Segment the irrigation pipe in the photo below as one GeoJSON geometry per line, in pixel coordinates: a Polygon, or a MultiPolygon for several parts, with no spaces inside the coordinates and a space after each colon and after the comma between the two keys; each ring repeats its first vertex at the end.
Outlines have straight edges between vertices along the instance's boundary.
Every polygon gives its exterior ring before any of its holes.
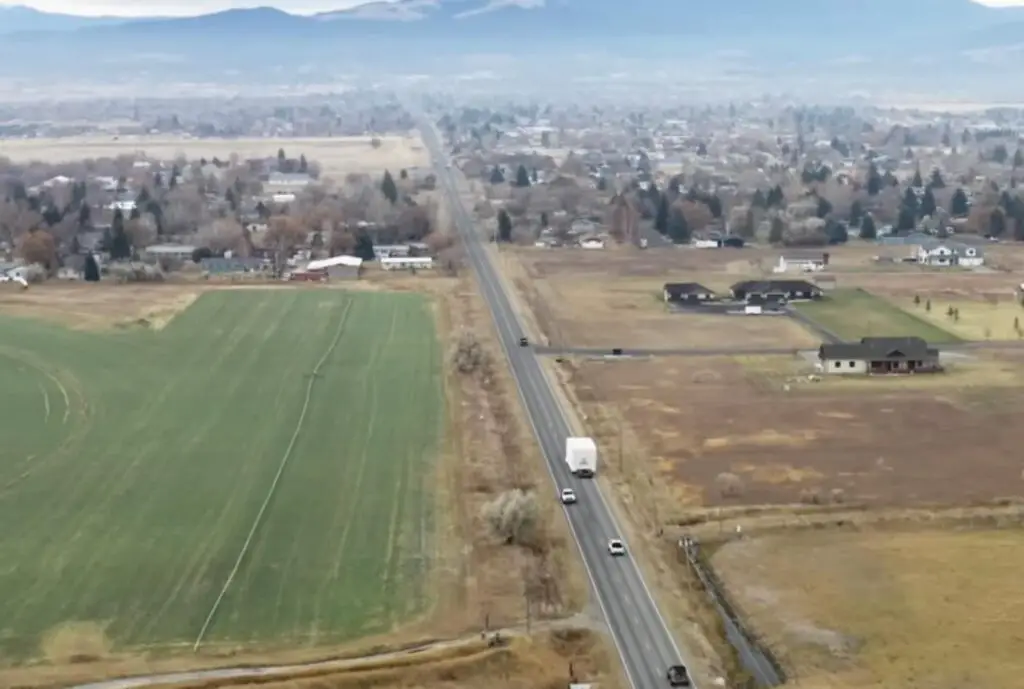
{"type": "Polygon", "coordinates": [[[267,494],[254,520],[232,569],[208,614],[193,645],[193,652],[198,651],[207,632],[249,549],[291,456],[303,426],[310,403],[312,391],[319,371],[333,352],[341,338],[351,304],[349,301],[343,313],[336,334],[327,349],[314,367],[307,386],[304,402],[295,428],[267,494]]]}

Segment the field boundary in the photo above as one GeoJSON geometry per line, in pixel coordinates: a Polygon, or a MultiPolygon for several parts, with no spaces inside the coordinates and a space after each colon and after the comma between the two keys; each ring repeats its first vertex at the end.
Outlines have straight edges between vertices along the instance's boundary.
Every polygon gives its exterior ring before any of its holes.
{"type": "Polygon", "coordinates": [[[730,600],[725,587],[715,573],[712,566],[702,554],[696,541],[684,537],[678,541],[678,547],[686,564],[702,585],[709,600],[722,620],[726,638],[736,651],[742,665],[761,686],[768,687],[780,686],[786,682],[786,677],[781,664],[767,646],[759,641],[757,635],[751,632],[730,600]]]}
{"type": "Polygon", "coordinates": [[[349,299],[341,316],[338,328],[330,344],[313,369],[308,383],[303,404],[296,426],[265,498],[255,518],[232,569],[205,620],[192,647],[193,652],[197,652],[226,594],[238,572],[278,485],[291,456],[302,429],[309,408],[312,392],[320,370],[338,344],[344,331],[352,301],[349,299]]]}

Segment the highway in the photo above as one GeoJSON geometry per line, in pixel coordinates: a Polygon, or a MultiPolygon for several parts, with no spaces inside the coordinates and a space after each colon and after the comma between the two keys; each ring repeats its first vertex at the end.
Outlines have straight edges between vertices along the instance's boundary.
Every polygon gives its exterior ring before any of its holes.
{"type": "Polygon", "coordinates": [[[452,217],[463,242],[468,259],[476,273],[482,294],[492,314],[502,346],[554,483],[547,499],[557,500],[558,488],[573,487],[580,501],[564,509],[572,534],[581,552],[595,598],[603,612],[632,689],[650,689],[667,686],[666,669],[676,663],[690,664],[675,642],[632,556],[613,558],[606,553],[609,538],[621,538],[628,544],[595,480],[573,478],[564,464],[565,439],[573,433],[542,369],[540,361],[531,348],[518,346],[522,331],[497,272],[470,215],[462,204],[447,155],[431,122],[422,121],[420,129],[436,170],[439,186],[449,197],[452,217]]]}

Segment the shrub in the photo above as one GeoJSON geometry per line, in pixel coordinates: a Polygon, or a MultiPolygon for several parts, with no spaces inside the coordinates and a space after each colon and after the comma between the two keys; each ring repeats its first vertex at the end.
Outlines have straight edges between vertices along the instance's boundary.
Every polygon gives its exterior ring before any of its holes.
{"type": "Polygon", "coordinates": [[[540,533],[540,513],[535,494],[518,489],[513,489],[502,493],[483,507],[483,515],[493,530],[505,543],[533,547],[537,545],[540,533]]]}
{"type": "Polygon", "coordinates": [[[107,273],[120,283],[129,283],[162,282],[165,276],[158,266],[154,266],[140,263],[111,263],[107,268],[107,273]]]}
{"type": "Polygon", "coordinates": [[[715,484],[719,493],[722,498],[736,498],[742,496],[744,491],[744,485],[742,479],[737,475],[730,473],[720,473],[715,480],[715,484]]]}
{"type": "Polygon", "coordinates": [[[465,374],[471,374],[483,368],[488,362],[487,353],[472,332],[465,331],[461,334],[456,342],[452,355],[452,363],[459,372],[465,374]]]}

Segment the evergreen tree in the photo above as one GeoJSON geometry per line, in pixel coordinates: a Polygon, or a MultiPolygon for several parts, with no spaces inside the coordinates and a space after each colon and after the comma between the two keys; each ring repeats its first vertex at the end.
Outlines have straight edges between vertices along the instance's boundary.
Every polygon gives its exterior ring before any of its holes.
{"type": "Polygon", "coordinates": [[[90,252],[86,255],[83,268],[84,276],[84,280],[90,282],[98,282],[100,279],[100,270],[94,254],[90,252]]]}
{"type": "Polygon", "coordinates": [[[1013,158],[1013,168],[1016,169],[1024,166],[1024,152],[1019,147],[1015,152],[1013,158]]]}
{"type": "Polygon", "coordinates": [[[79,209],[78,220],[79,227],[91,227],[91,209],[89,205],[83,203],[79,209]]]}
{"type": "Polygon", "coordinates": [[[396,184],[389,171],[386,170],[381,185],[381,190],[386,199],[393,205],[398,201],[398,190],[396,184]]]}
{"type": "MultiPolygon", "coordinates": [[[[308,162],[304,154],[300,155],[298,171],[303,174],[307,174],[309,170],[308,169],[308,162]]],[[[404,169],[402,172],[405,173],[404,169]]]]}
{"type": "Polygon", "coordinates": [[[707,156],[708,153],[706,145],[702,141],[697,148],[697,155],[703,157],[707,156]]]}
{"type": "Polygon", "coordinates": [[[283,148],[280,148],[277,154],[277,166],[279,172],[284,172],[287,165],[287,157],[283,148]]]}
{"type": "Polygon", "coordinates": [[[670,211],[667,194],[662,194],[658,203],[654,226],[657,231],[662,235],[667,235],[669,228],[670,211]]]}
{"type": "Polygon", "coordinates": [[[916,217],[919,213],[920,208],[917,196],[912,188],[907,188],[903,196],[901,206],[910,209],[916,217]]]}
{"type": "Polygon", "coordinates": [[[751,206],[755,208],[767,208],[767,200],[765,195],[760,189],[756,189],[754,193],[751,200],[751,206]]]}
{"type": "Polygon", "coordinates": [[[945,182],[939,169],[936,168],[932,170],[930,181],[929,184],[930,188],[935,189],[940,189],[946,187],[945,182]]]}
{"type": "Polygon", "coordinates": [[[721,219],[723,212],[723,207],[720,198],[716,195],[711,195],[703,199],[713,218],[717,219],[721,219]]]}
{"type": "Polygon", "coordinates": [[[158,188],[163,188],[163,178],[162,173],[158,172],[154,176],[154,186],[158,188]]]}
{"type": "Polygon", "coordinates": [[[549,220],[548,215],[546,211],[542,211],[540,215],[540,221],[541,227],[546,228],[549,226],[549,220]]]}
{"type": "Polygon", "coordinates": [[[512,238],[512,222],[510,217],[505,209],[501,209],[498,213],[497,218],[498,241],[505,242],[510,242],[512,238]]]}
{"type": "Polygon", "coordinates": [[[781,185],[777,185],[769,191],[766,200],[766,204],[768,208],[783,208],[785,205],[785,197],[781,185]]]}
{"type": "Polygon", "coordinates": [[[692,232],[682,211],[678,206],[672,207],[668,219],[667,234],[674,244],[687,244],[691,241],[692,232]]]}
{"type": "Polygon", "coordinates": [[[782,219],[776,215],[771,219],[769,235],[769,242],[772,244],[780,244],[783,242],[785,229],[785,225],[782,219]]]}
{"type": "Polygon", "coordinates": [[[353,255],[367,261],[371,261],[375,259],[373,240],[367,232],[360,232],[355,238],[355,242],[352,251],[353,255]]]}
{"type": "Polygon", "coordinates": [[[496,165],[492,170],[490,177],[490,183],[493,185],[501,184],[505,182],[504,175],[500,167],[496,165]]]}
{"type": "Polygon", "coordinates": [[[860,226],[865,213],[864,214],[863,204],[859,199],[852,201],[849,217],[849,224],[854,227],[860,226]]]}
{"type": "Polygon", "coordinates": [[[1009,158],[1009,153],[1007,147],[1003,144],[998,144],[993,150],[992,157],[993,161],[999,164],[1005,164],[1009,158]]]}
{"type": "Polygon", "coordinates": [[[519,165],[516,174],[515,187],[526,188],[530,186],[530,181],[529,174],[524,165],[519,165]]]}
{"type": "Polygon", "coordinates": [[[114,214],[111,229],[111,241],[109,250],[112,259],[119,260],[124,260],[131,257],[132,251],[130,240],[125,230],[123,212],[118,208],[114,214]]]}
{"type": "Polygon", "coordinates": [[[877,238],[877,229],[876,224],[873,218],[870,214],[864,214],[860,226],[860,238],[866,240],[873,240],[877,238]]]}
{"type": "Polygon", "coordinates": [[[934,194],[931,188],[927,188],[922,197],[919,211],[921,216],[934,216],[937,210],[937,206],[934,194]]]}
{"type": "Polygon", "coordinates": [[[256,205],[255,209],[257,216],[264,220],[268,219],[270,216],[270,212],[266,205],[262,201],[258,201],[256,205]]]}
{"type": "Polygon", "coordinates": [[[902,231],[912,231],[916,229],[917,219],[915,209],[903,205],[899,210],[896,229],[902,231]]]}
{"type": "Polygon", "coordinates": [[[536,185],[539,181],[539,170],[535,167],[531,170],[530,178],[532,183],[536,185]]]}
{"type": "Polygon", "coordinates": [[[607,191],[607,182],[606,178],[602,176],[598,180],[597,186],[597,190],[602,192],[607,191]]]}
{"type": "Polygon", "coordinates": [[[131,210],[129,216],[133,220],[137,220],[141,218],[141,212],[138,206],[134,206],[131,210]]]}
{"type": "Polygon", "coordinates": [[[229,186],[225,193],[225,199],[233,212],[237,212],[238,208],[238,204],[236,195],[234,189],[229,186]]]}
{"type": "Polygon", "coordinates": [[[832,212],[833,208],[832,204],[828,200],[823,197],[819,197],[817,203],[816,214],[818,218],[824,219],[832,212]]]}
{"type": "Polygon", "coordinates": [[[869,195],[874,196],[880,193],[883,186],[884,181],[877,167],[874,163],[871,163],[869,169],[867,180],[867,191],[869,195]]]}
{"type": "Polygon", "coordinates": [[[920,188],[924,186],[923,180],[919,166],[915,172],[911,185],[914,188],[920,188]]]}
{"type": "Polygon", "coordinates": [[[400,179],[403,180],[407,180],[408,178],[408,171],[404,168],[403,167],[400,171],[400,179]]]}
{"type": "Polygon", "coordinates": [[[950,209],[951,215],[955,217],[966,217],[969,213],[969,204],[966,194],[962,188],[957,188],[952,197],[950,209]]]}

